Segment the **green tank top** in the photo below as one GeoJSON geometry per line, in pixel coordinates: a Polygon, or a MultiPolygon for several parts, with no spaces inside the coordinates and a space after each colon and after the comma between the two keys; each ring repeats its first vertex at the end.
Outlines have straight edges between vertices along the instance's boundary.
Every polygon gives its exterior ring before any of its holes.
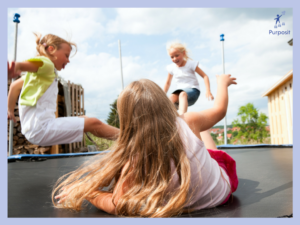
{"type": "Polygon", "coordinates": [[[49,58],[42,56],[38,56],[30,59],[26,61],[30,61],[28,62],[36,61],[43,62],[43,65],[39,68],[37,72],[27,72],[22,78],[24,81],[21,93],[20,100],[20,104],[23,105],[31,106],[35,106],[39,98],[45,93],[48,88],[52,83],[56,77],[54,64],[52,62],[49,58]]]}

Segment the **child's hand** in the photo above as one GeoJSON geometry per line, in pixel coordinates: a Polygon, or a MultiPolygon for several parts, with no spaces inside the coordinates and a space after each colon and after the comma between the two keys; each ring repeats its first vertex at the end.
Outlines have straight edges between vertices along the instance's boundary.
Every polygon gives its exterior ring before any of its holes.
{"type": "Polygon", "coordinates": [[[21,74],[21,71],[15,71],[15,63],[13,60],[10,64],[8,61],[8,79],[11,79],[17,77],[21,74]]]}
{"type": "Polygon", "coordinates": [[[232,84],[237,84],[235,80],[237,79],[233,77],[231,77],[231,74],[223,74],[221,75],[216,75],[217,79],[218,86],[219,85],[226,85],[226,87],[230,86],[232,84]]]}
{"type": "Polygon", "coordinates": [[[214,98],[211,92],[206,92],[206,97],[210,102],[210,100],[214,100],[214,98]]]}
{"type": "Polygon", "coordinates": [[[12,112],[8,111],[7,116],[8,114],[7,118],[10,120],[13,120],[15,124],[17,122],[14,115],[14,112],[12,112]]]}

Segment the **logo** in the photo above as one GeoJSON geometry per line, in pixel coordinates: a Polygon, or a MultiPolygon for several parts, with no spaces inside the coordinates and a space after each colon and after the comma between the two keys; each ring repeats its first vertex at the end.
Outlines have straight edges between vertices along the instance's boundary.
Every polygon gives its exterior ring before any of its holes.
{"type": "Polygon", "coordinates": [[[282,15],[279,16],[278,13],[276,18],[274,18],[275,22],[275,24],[274,28],[276,29],[278,27],[285,26],[285,22],[282,22],[282,25],[280,22],[280,16],[281,18],[284,14],[285,16],[285,10],[284,12],[283,10],[282,15]]]}
{"type": "MultiPolygon", "coordinates": [[[[285,15],[285,11],[283,11],[280,16],[278,13],[276,16],[276,18],[274,18],[275,22],[274,29],[280,28],[285,26],[285,22],[284,21],[283,22],[281,17],[285,15]]],[[[269,36],[270,34],[277,35],[288,35],[290,34],[290,30],[282,31],[276,30],[278,31],[269,30],[269,36]]]]}

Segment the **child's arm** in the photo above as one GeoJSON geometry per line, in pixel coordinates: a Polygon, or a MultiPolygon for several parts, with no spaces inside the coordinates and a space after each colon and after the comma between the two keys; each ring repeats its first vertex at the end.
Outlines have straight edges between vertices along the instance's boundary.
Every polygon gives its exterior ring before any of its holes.
{"type": "Polygon", "coordinates": [[[10,86],[9,92],[8,95],[8,119],[13,120],[15,123],[16,121],[14,114],[14,110],[16,103],[24,82],[22,78],[19,79],[13,82],[10,86]]]}
{"type": "Polygon", "coordinates": [[[224,75],[217,76],[217,93],[214,105],[212,108],[198,112],[188,112],[182,115],[181,117],[185,120],[192,130],[196,135],[197,136],[199,136],[199,132],[205,131],[205,130],[209,129],[222,119],[223,119],[226,114],[227,110],[228,102],[228,87],[232,84],[237,84],[235,80],[237,79],[230,76],[232,75],[226,74],[227,75],[222,74],[224,75]]]}
{"type": "MultiPolygon", "coordinates": [[[[106,212],[111,214],[115,214],[115,207],[113,203],[112,202],[112,193],[98,191],[94,193],[99,195],[95,198],[91,199],[86,199],[92,204],[96,207],[106,212]]],[[[70,185],[63,188],[61,193],[55,196],[55,199],[59,199],[58,204],[63,203],[66,199],[71,191],[80,184],[74,185],[70,185]]]]}
{"type": "MultiPolygon", "coordinates": [[[[96,198],[92,199],[86,199],[97,208],[110,214],[115,214],[115,210],[116,208],[112,201],[112,193],[104,192],[100,192],[100,193],[96,198]]],[[[99,193],[98,191],[97,193],[99,193]]]]}
{"type": "Polygon", "coordinates": [[[171,84],[171,83],[173,76],[170,74],[168,74],[167,80],[164,87],[164,92],[167,93],[171,84]]]}
{"type": "Polygon", "coordinates": [[[43,66],[43,62],[41,61],[25,61],[23,62],[16,62],[15,65],[15,72],[18,73],[23,71],[30,72],[37,72],[39,68],[39,67],[43,66]]]}
{"type": "MultiPolygon", "coordinates": [[[[23,85],[23,79],[18,79],[18,80],[14,82],[11,84],[8,96],[8,119],[10,119],[16,122],[14,115],[14,108],[19,95],[23,85]]],[[[22,62],[15,62],[10,64],[12,65],[8,68],[10,75],[15,74],[19,74],[23,71],[32,72],[37,72],[39,68],[39,67],[43,65],[43,62],[33,62],[26,61],[22,62]],[[14,68],[14,72],[12,71],[14,68]]]]}
{"type": "MultiPolygon", "coordinates": [[[[97,208],[111,214],[116,214],[115,210],[119,199],[126,191],[128,184],[127,180],[122,183],[120,188],[118,188],[118,192],[116,192],[117,188],[120,184],[123,175],[125,170],[126,170],[129,165],[128,161],[123,168],[122,171],[121,175],[118,182],[117,183],[113,193],[98,191],[94,194],[98,194],[98,196],[92,199],[86,199],[97,208]],[[113,204],[112,198],[114,194],[116,195],[113,204]]],[[[57,203],[61,203],[66,200],[68,193],[77,185],[69,187],[63,189],[63,192],[56,196],[55,195],[55,199],[60,199],[57,203]]]]}
{"type": "Polygon", "coordinates": [[[111,214],[115,214],[116,212],[115,213],[116,206],[120,197],[125,193],[129,184],[129,183],[126,179],[122,184],[120,183],[125,172],[129,165],[129,162],[127,162],[124,166],[122,170],[121,175],[117,183],[113,192],[114,193],[106,193],[104,192],[97,196],[96,198],[89,200],[94,206],[106,212],[111,214]],[[114,202],[112,200],[112,196],[115,195],[114,202]],[[119,188],[117,187],[121,185],[121,187],[119,188]]]}
{"type": "Polygon", "coordinates": [[[206,88],[206,98],[208,98],[208,100],[213,100],[214,98],[210,90],[210,84],[208,76],[197,66],[195,72],[197,72],[204,80],[204,81],[206,88]]]}
{"type": "Polygon", "coordinates": [[[31,62],[27,61],[21,62],[17,62],[11,61],[13,62],[8,63],[8,79],[14,78],[20,75],[22,71],[31,72],[37,72],[39,68],[39,67],[43,66],[43,62],[41,61],[33,61],[31,62]]]}
{"type": "Polygon", "coordinates": [[[21,74],[21,71],[15,71],[15,63],[13,60],[10,64],[8,61],[8,79],[11,79],[17,77],[21,74]]]}

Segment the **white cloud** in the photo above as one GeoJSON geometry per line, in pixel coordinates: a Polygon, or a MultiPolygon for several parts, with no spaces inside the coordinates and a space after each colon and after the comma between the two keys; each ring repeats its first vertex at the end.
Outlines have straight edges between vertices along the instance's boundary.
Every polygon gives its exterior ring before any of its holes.
{"type": "MultiPolygon", "coordinates": [[[[84,87],[86,103],[85,106],[88,116],[106,117],[109,110],[109,104],[112,104],[122,90],[120,63],[119,59],[107,53],[102,53],[90,55],[80,52],[79,51],[67,66],[65,71],[61,71],[60,74],[64,79],[75,83],[80,84],[84,87]]],[[[130,82],[143,78],[151,79],[151,74],[156,73],[156,69],[150,69],[149,65],[139,63],[139,56],[133,57],[124,57],[122,58],[124,86],[127,86],[130,82]]]]}
{"type": "MultiPolygon", "coordinates": [[[[19,10],[21,15],[19,28],[18,47],[18,61],[27,59],[35,55],[35,44],[33,31],[37,31],[43,34],[52,33],[67,38],[67,34],[71,35],[71,40],[78,44],[78,51],[64,71],[60,73],[64,78],[73,82],[82,84],[85,90],[85,103],[88,115],[95,116],[99,118],[106,118],[111,104],[121,91],[121,82],[119,54],[117,48],[117,39],[122,39],[122,61],[125,86],[134,80],[145,78],[151,79],[163,87],[166,81],[167,73],[165,69],[166,64],[165,43],[170,40],[179,39],[188,44],[193,59],[199,61],[200,68],[210,77],[212,94],[216,95],[216,74],[221,74],[222,70],[221,43],[219,37],[221,33],[225,33],[225,72],[230,73],[237,78],[238,85],[229,88],[230,99],[228,112],[229,122],[235,117],[238,107],[249,102],[256,102],[261,106],[260,110],[267,111],[266,98],[261,98],[262,94],[293,67],[293,56],[292,47],[286,43],[293,37],[293,24],[291,11],[287,10],[284,29],[292,30],[290,36],[275,36],[269,35],[268,31],[273,28],[274,23],[273,18],[278,9],[229,9],[167,8],[163,9],[155,8],[144,9],[140,8],[130,9],[126,8],[116,9],[115,17],[105,17],[104,9],[52,9],[24,8],[19,10]],[[146,47],[156,49],[160,46],[163,53],[157,57],[150,57],[146,47]],[[144,40],[145,34],[148,38],[144,49],[138,46],[138,41],[144,40]],[[130,50],[123,53],[126,48],[130,50]],[[133,39],[134,43],[129,41],[133,39]]],[[[189,111],[202,110],[212,106],[214,102],[208,102],[205,98],[205,86],[202,78],[198,75],[201,91],[201,96],[195,106],[190,107],[189,111]]],[[[12,60],[14,33],[14,28],[10,25],[8,29],[8,58],[12,60]]],[[[8,21],[13,17],[13,10],[8,10],[8,21]]],[[[176,87],[173,81],[169,93],[176,87]]]]}
{"type": "MultiPolygon", "coordinates": [[[[104,28],[100,22],[105,20],[101,9],[80,9],[72,8],[68,9],[52,8],[30,8],[32,9],[22,8],[17,11],[21,14],[20,21],[21,21],[18,27],[18,60],[24,60],[35,55],[35,38],[32,32],[37,32],[43,35],[50,33],[52,33],[66,39],[76,43],[81,51],[88,51],[86,50],[94,45],[86,41],[92,38],[96,39],[102,36],[104,32],[104,28]]],[[[12,31],[9,35],[9,49],[13,48],[14,41],[12,31]]],[[[8,16],[10,20],[13,16],[14,12],[9,11],[8,16]]],[[[12,58],[12,49],[9,52],[9,58],[12,58]]]]}
{"type": "Polygon", "coordinates": [[[192,28],[197,18],[193,17],[199,14],[196,12],[204,12],[204,9],[197,9],[193,8],[189,9],[175,9],[143,8],[122,8],[117,10],[118,15],[115,20],[108,22],[107,27],[108,31],[112,33],[123,33],[136,34],[157,35],[171,32],[175,32],[179,28],[188,30],[192,28]]]}

